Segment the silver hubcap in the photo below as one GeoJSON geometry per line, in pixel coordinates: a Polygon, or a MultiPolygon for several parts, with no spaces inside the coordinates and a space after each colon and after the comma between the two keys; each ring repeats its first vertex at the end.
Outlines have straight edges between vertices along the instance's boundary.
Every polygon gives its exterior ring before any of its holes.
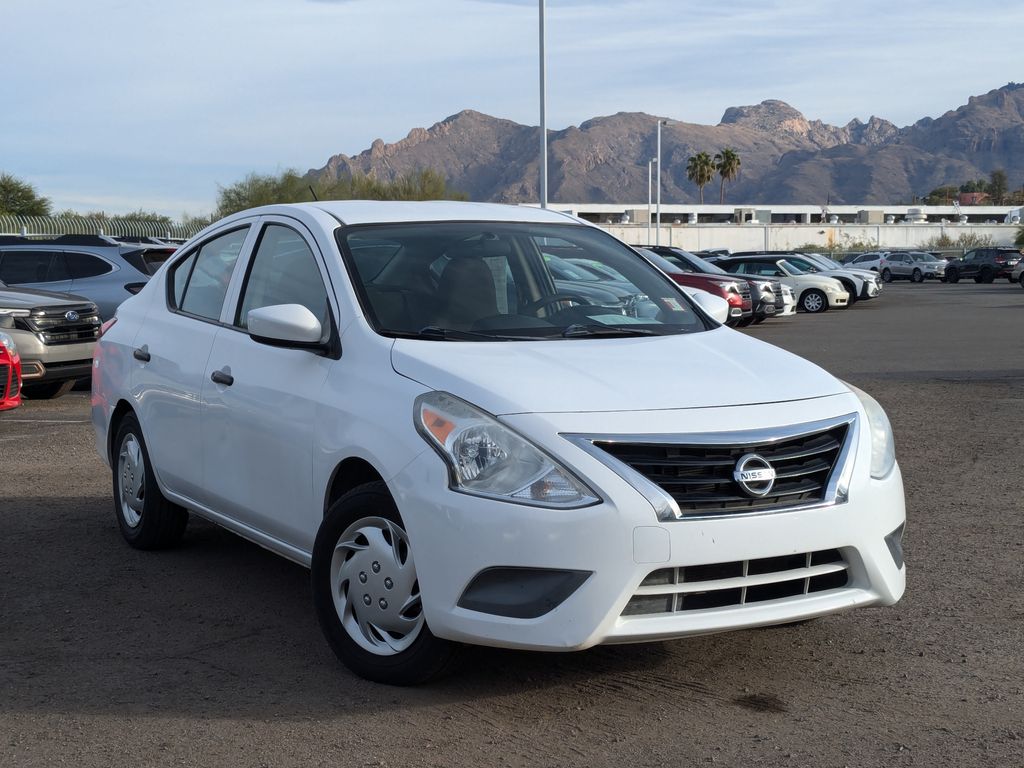
{"type": "Polygon", "coordinates": [[[145,464],[140,443],[134,434],[129,433],[124,439],[120,447],[118,463],[119,496],[122,516],[129,527],[134,528],[138,526],[143,512],[145,497],[145,464]]]}
{"type": "Polygon", "coordinates": [[[816,312],[820,310],[822,306],[822,298],[816,294],[809,294],[804,301],[804,308],[810,312],[816,312]]]}
{"type": "Polygon", "coordinates": [[[380,656],[392,656],[405,650],[416,640],[424,625],[424,620],[418,582],[407,535],[402,529],[387,519],[372,517],[361,519],[346,529],[339,539],[332,558],[330,576],[335,608],[343,626],[351,638],[365,650],[380,656]]]}

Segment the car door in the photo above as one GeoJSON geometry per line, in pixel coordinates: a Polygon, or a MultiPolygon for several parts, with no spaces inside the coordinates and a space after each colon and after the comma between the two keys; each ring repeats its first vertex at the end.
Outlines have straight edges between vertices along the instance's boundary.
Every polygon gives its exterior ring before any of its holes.
{"type": "Polygon", "coordinates": [[[243,224],[215,234],[176,259],[168,272],[166,296],[156,298],[133,341],[133,353],[137,366],[133,384],[133,395],[152,463],[164,490],[206,505],[203,482],[201,395],[209,357],[220,323],[238,256],[247,246],[252,227],[243,224]]]}
{"type": "Polygon", "coordinates": [[[70,292],[72,283],[63,255],[61,251],[38,248],[5,250],[0,256],[0,281],[8,285],[60,292],[70,292]]]}
{"type": "Polygon", "coordinates": [[[960,277],[973,277],[977,276],[980,257],[980,252],[977,250],[972,250],[965,254],[959,266],[960,277]]]}
{"type": "Polygon", "coordinates": [[[117,306],[131,295],[123,288],[123,281],[117,280],[112,274],[117,268],[114,264],[96,255],[77,251],[65,250],[64,257],[71,281],[70,292],[83,296],[96,303],[104,320],[113,316],[117,306]]]}
{"type": "Polygon", "coordinates": [[[252,340],[247,331],[247,313],[253,309],[284,304],[302,304],[320,320],[324,342],[337,342],[336,311],[332,301],[322,255],[311,234],[299,222],[283,217],[264,217],[233,313],[216,335],[203,380],[205,484],[211,508],[259,532],[308,553],[323,511],[312,486],[314,432],[322,390],[334,358],[306,349],[272,346],[252,340]]]}

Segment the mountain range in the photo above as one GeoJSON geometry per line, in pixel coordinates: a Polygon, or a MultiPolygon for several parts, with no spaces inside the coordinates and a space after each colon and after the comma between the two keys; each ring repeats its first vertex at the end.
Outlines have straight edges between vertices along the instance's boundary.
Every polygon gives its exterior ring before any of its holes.
{"type": "MultiPolygon", "coordinates": [[[[726,188],[726,201],[746,204],[783,203],[886,204],[911,201],[937,187],[985,177],[997,167],[1006,170],[1011,188],[1024,184],[1024,84],[1012,83],[983,95],[971,97],[967,103],[934,119],[926,117],[904,128],[877,117],[836,126],[809,119],[783,101],[767,100],[757,105],[728,108],[716,126],[672,120],[662,128],[663,201],[675,203],[697,202],[699,189],[685,178],[688,157],[702,150],[712,155],[728,146],[739,153],[742,163],[740,177],[726,188]]],[[[322,168],[310,170],[309,176],[333,178],[358,172],[385,179],[427,168],[435,169],[472,200],[514,203],[536,201],[538,194],[539,129],[466,109],[428,128],[413,128],[406,138],[391,144],[379,139],[357,156],[333,155],[322,168]]],[[[656,155],[656,115],[622,112],[549,133],[549,200],[556,203],[638,203],[647,201],[647,162],[656,155]]],[[[705,188],[705,203],[718,203],[718,178],[705,188]]]]}

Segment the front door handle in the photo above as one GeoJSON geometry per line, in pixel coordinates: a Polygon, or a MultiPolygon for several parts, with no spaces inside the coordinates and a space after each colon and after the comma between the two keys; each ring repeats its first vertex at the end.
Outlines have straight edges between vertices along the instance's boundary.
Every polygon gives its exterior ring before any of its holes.
{"type": "Polygon", "coordinates": [[[144,362],[150,362],[151,356],[146,345],[142,347],[134,349],[133,353],[133,357],[137,360],[144,362]]]}
{"type": "Polygon", "coordinates": [[[230,386],[233,384],[234,380],[233,376],[218,369],[211,374],[211,380],[215,383],[230,386]]]}

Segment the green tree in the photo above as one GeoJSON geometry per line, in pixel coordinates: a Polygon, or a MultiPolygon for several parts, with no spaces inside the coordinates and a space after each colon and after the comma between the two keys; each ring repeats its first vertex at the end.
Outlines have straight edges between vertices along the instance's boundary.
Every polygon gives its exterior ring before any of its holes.
{"type": "Polygon", "coordinates": [[[39,195],[31,184],[23,181],[8,173],[0,173],[0,215],[31,216],[49,216],[51,209],[51,201],[39,195]]]}
{"type": "Polygon", "coordinates": [[[969,193],[981,192],[984,193],[989,191],[989,183],[984,179],[978,179],[969,181],[961,185],[959,189],[960,192],[969,193]]]}
{"type": "Polygon", "coordinates": [[[390,181],[383,181],[374,176],[357,173],[332,180],[324,178],[313,180],[295,170],[290,169],[275,175],[250,174],[240,181],[219,190],[216,216],[220,217],[253,207],[278,203],[308,202],[315,198],[319,200],[343,200],[354,199],[397,200],[466,199],[465,195],[449,188],[446,179],[436,171],[428,169],[403,174],[390,181]]]}
{"type": "Polygon", "coordinates": [[[687,164],[687,178],[692,182],[698,186],[700,204],[704,204],[703,190],[704,186],[711,182],[714,177],[716,171],[715,164],[711,157],[705,152],[701,152],[696,155],[689,157],[687,164]]]}
{"type": "Polygon", "coordinates": [[[952,185],[944,185],[936,188],[930,191],[924,198],[924,204],[929,205],[951,205],[953,201],[957,200],[959,192],[958,186],[952,185]]]}
{"type": "Polygon", "coordinates": [[[714,156],[714,166],[720,177],[720,204],[724,204],[724,189],[726,182],[733,182],[738,176],[740,171],[741,161],[739,154],[734,150],[730,148],[725,148],[714,156]]]}
{"type": "Polygon", "coordinates": [[[990,174],[988,189],[991,201],[995,205],[1003,205],[1006,198],[1008,189],[1008,178],[1005,170],[1001,169],[994,169],[990,174]]]}

